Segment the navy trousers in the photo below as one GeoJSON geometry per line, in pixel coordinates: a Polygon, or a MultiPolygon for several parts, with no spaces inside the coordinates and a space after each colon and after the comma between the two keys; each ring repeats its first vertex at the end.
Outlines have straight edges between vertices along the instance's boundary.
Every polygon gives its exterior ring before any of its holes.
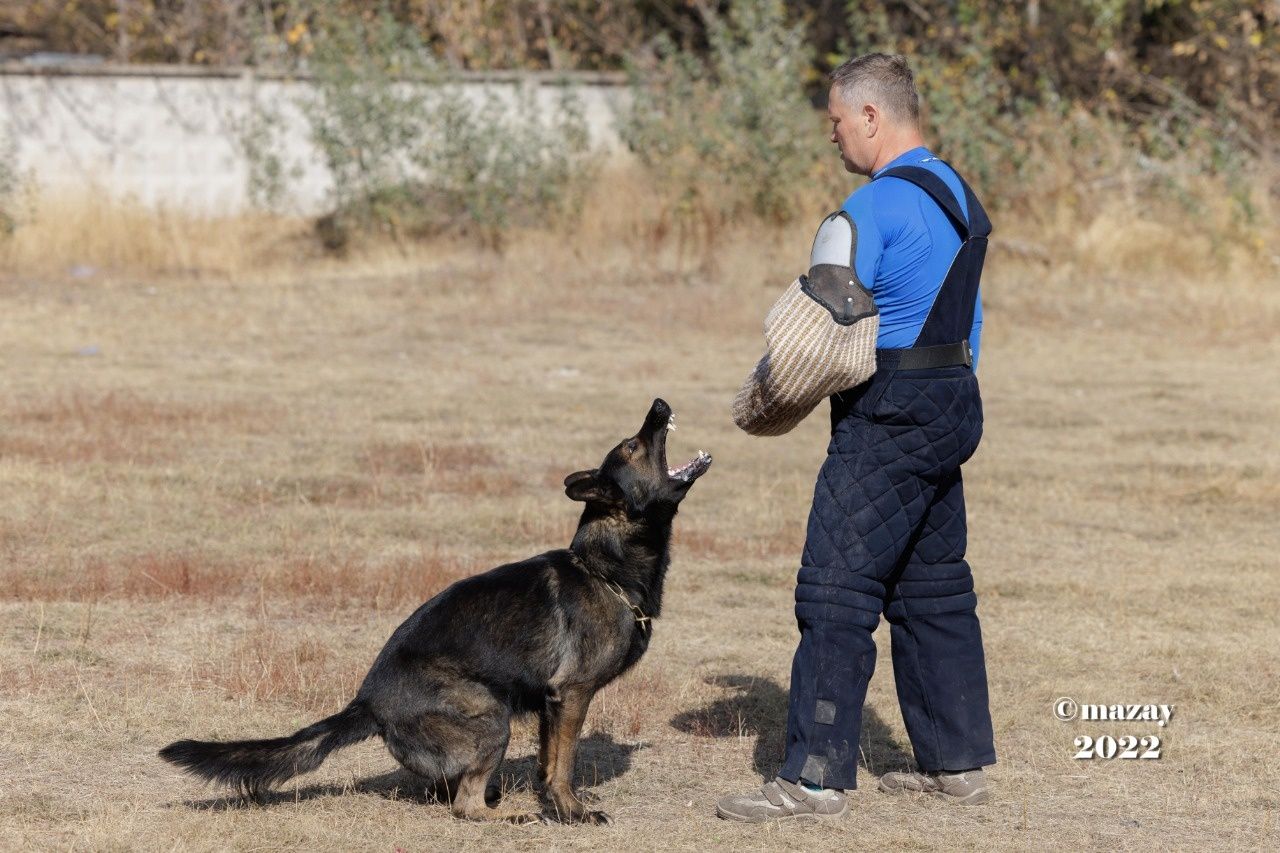
{"type": "Polygon", "coordinates": [[[971,570],[965,559],[966,527],[960,465],[971,456],[981,437],[982,415],[977,380],[968,366],[899,371],[892,357],[883,356],[872,381],[832,399],[832,438],[816,484],[796,593],[796,611],[801,637],[793,662],[783,778],[845,789],[855,788],[862,710],[876,655],[872,635],[882,611],[891,626],[891,643],[898,699],[917,762],[926,771],[969,769],[995,763],[984,657],[971,570]]]}

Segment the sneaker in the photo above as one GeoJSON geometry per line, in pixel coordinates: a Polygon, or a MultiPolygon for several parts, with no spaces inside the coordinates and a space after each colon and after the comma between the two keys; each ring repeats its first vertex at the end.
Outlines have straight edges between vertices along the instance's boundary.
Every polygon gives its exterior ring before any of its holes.
{"type": "Polygon", "coordinates": [[[957,773],[944,772],[926,773],[920,771],[892,772],[884,774],[880,779],[879,790],[889,793],[913,792],[926,794],[961,805],[978,805],[988,803],[990,795],[983,770],[981,768],[957,773]]]}
{"type": "Polygon", "coordinates": [[[717,802],[717,815],[724,819],[750,823],[760,823],[776,820],[815,820],[821,818],[837,818],[845,816],[849,808],[846,792],[830,789],[815,792],[781,778],[777,778],[754,791],[740,795],[725,796],[717,802]]]}

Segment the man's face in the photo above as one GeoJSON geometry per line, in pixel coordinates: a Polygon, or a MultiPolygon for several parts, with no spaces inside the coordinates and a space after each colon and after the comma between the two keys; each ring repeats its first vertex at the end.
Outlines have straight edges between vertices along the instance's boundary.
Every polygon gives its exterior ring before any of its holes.
{"type": "Polygon", "coordinates": [[[832,125],[830,141],[837,145],[845,170],[856,174],[869,175],[875,162],[875,133],[878,117],[875,107],[861,103],[856,107],[847,102],[837,87],[833,85],[829,91],[828,104],[828,117],[832,125]]]}

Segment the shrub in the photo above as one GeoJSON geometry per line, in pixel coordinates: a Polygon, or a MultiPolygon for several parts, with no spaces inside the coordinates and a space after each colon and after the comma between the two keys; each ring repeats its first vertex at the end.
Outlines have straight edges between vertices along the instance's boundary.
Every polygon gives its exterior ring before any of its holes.
{"type": "Polygon", "coordinates": [[[300,105],[309,125],[311,137],[323,158],[331,180],[332,221],[341,229],[383,228],[401,237],[405,218],[412,210],[417,190],[408,152],[422,136],[428,113],[427,87],[440,82],[430,57],[414,37],[384,11],[367,19],[326,14],[317,19],[318,28],[310,34],[305,65],[313,80],[312,92],[300,105]]]}
{"type": "Polygon", "coordinates": [[[722,220],[745,214],[780,222],[797,213],[797,187],[809,178],[820,150],[821,124],[803,90],[812,62],[803,24],[789,24],[781,0],[734,0],[724,17],[702,6],[709,45],[706,52],[678,46],[666,35],[657,38],[652,56],[634,59],[628,67],[633,103],[618,119],[619,135],[666,194],[674,211],[722,220]]]}
{"type": "Polygon", "coordinates": [[[9,137],[0,137],[0,236],[12,235],[17,226],[17,217],[16,208],[20,182],[16,164],[16,145],[9,137]]]}
{"type": "MultiPolygon", "coordinates": [[[[355,234],[382,231],[398,241],[445,231],[475,232],[485,244],[496,247],[509,227],[546,222],[572,207],[591,171],[591,149],[582,110],[571,90],[563,87],[555,109],[546,114],[534,106],[535,91],[525,86],[510,100],[491,91],[475,99],[441,67],[412,29],[398,22],[385,8],[361,17],[324,13],[329,3],[292,34],[295,66],[313,82],[298,104],[331,180],[330,212],[317,222],[317,231],[327,248],[343,250],[355,234]]],[[[286,194],[291,173],[272,151],[273,119],[256,112],[241,140],[251,163],[251,194],[261,203],[272,204],[286,194]]]]}
{"type": "Polygon", "coordinates": [[[1207,175],[1219,178],[1239,200],[1242,216],[1251,217],[1249,178],[1253,166],[1266,159],[1265,147],[1252,141],[1275,120],[1262,108],[1259,92],[1274,84],[1279,67],[1271,59],[1279,33],[1225,0],[1096,0],[1079,4],[1002,3],[995,0],[920,0],[907,7],[862,0],[847,0],[848,54],[879,50],[905,53],[911,60],[922,96],[928,136],[935,149],[969,176],[991,205],[1032,207],[1036,195],[1068,193],[1082,199],[1093,189],[1111,193],[1118,184],[1159,199],[1193,207],[1207,175]]]}
{"type": "Polygon", "coordinates": [[[585,190],[593,171],[587,158],[590,140],[580,103],[567,87],[561,89],[556,109],[545,119],[531,87],[521,87],[510,100],[489,91],[478,109],[458,88],[444,86],[434,93],[433,120],[425,130],[424,142],[415,151],[414,160],[431,179],[429,191],[445,212],[460,214],[476,227],[489,244],[497,243],[506,229],[514,225],[528,225],[571,208],[585,190]]]}

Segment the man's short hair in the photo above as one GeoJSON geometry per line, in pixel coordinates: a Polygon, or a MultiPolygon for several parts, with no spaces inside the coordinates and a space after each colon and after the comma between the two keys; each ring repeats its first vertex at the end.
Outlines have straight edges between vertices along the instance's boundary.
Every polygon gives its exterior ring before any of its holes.
{"type": "Polygon", "coordinates": [[[901,120],[919,123],[919,99],[911,69],[904,56],[879,53],[870,53],[849,60],[832,71],[829,78],[845,101],[856,108],[863,103],[874,104],[901,120]]]}

